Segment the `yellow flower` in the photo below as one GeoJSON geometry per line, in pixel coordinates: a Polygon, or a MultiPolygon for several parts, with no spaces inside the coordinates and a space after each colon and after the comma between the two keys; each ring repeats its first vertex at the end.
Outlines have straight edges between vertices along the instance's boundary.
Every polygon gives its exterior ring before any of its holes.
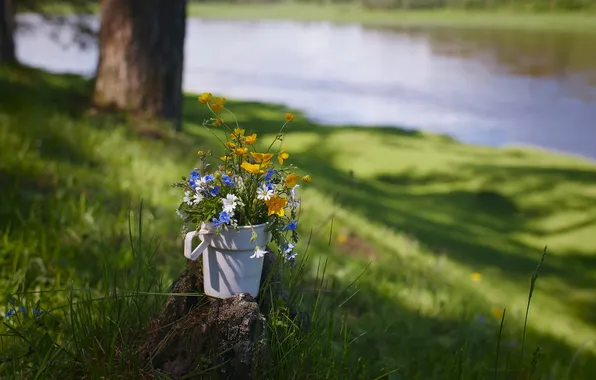
{"type": "Polygon", "coordinates": [[[294,174],[291,174],[287,176],[285,180],[286,184],[286,187],[291,188],[292,188],[296,185],[296,181],[300,178],[299,176],[294,174]]]}
{"type": "Polygon", "coordinates": [[[261,170],[261,165],[257,164],[251,164],[245,161],[241,165],[241,167],[251,174],[260,174],[264,173],[264,170],[261,170]]]}
{"type": "Polygon", "coordinates": [[[229,176],[233,175],[232,174],[232,172],[230,171],[226,171],[226,174],[229,176]]]}
{"type": "Polygon", "coordinates": [[[213,104],[211,104],[211,107],[214,112],[219,112],[222,110],[227,99],[225,98],[216,97],[213,104]]]}
{"type": "Polygon", "coordinates": [[[243,129],[235,128],[233,132],[234,133],[230,133],[230,137],[233,139],[241,140],[240,139],[243,135],[244,137],[245,130],[243,129]]]}
{"type": "Polygon", "coordinates": [[[284,215],[284,209],[287,203],[287,199],[281,198],[277,196],[274,196],[265,202],[268,208],[268,216],[273,214],[277,214],[278,216],[283,217],[284,215]]]}
{"type": "Polygon", "coordinates": [[[201,157],[205,155],[206,154],[202,151],[199,151],[198,150],[197,155],[201,157]]]}
{"type": "Polygon", "coordinates": [[[278,161],[280,165],[282,165],[284,160],[288,158],[289,156],[289,154],[284,151],[286,150],[282,148],[280,152],[278,154],[278,161]]]}
{"type": "Polygon", "coordinates": [[[214,118],[213,125],[218,126],[222,125],[223,123],[223,118],[221,117],[219,117],[215,119],[214,118]]]}
{"type": "Polygon", "coordinates": [[[225,143],[225,146],[231,149],[233,149],[237,146],[236,145],[234,142],[230,141],[229,141],[225,143]]]}
{"type": "Polygon", "coordinates": [[[236,148],[234,152],[237,155],[244,155],[248,153],[248,148],[236,148]]]}
{"type": "Polygon", "coordinates": [[[224,156],[220,157],[220,160],[224,161],[224,162],[228,160],[229,157],[227,156],[224,156]]]}
{"type": "Polygon", "coordinates": [[[273,156],[273,154],[271,153],[259,153],[251,152],[251,154],[254,159],[257,163],[264,163],[264,164],[271,160],[271,159],[273,156]]]}
{"type": "Polygon", "coordinates": [[[498,319],[502,319],[503,317],[504,312],[503,309],[496,307],[492,309],[491,312],[495,318],[496,317],[498,319]]]}
{"type": "Polygon", "coordinates": [[[248,145],[252,145],[256,142],[257,136],[257,135],[253,133],[252,135],[244,137],[243,142],[244,144],[248,145]]]}
{"type": "Polygon", "coordinates": [[[204,92],[206,93],[202,93],[198,98],[198,101],[201,103],[206,104],[210,102],[212,98],[212,94],[210,93],[204,92]]]}
{"type": "Polygon", "coordinates": [[[475,282],[479,282],[481,279],[482,275],[479,273],[476,272],[471,274],[473,275],[471,276],[473,281],[475,282]]]}
{"type": "Polygon", "coordinates": [[[292,122],[294,120],[295,116],[291,113],[289,113],[289,112],[285,114],[285,117],[288,122],[292,122]]]}
{"type": "Polygon", "coordinates": [[[310,183],[312,180],[310,175],[306,175],[302,177],[302,181],[307,182],[305,183],[310,183]]]}

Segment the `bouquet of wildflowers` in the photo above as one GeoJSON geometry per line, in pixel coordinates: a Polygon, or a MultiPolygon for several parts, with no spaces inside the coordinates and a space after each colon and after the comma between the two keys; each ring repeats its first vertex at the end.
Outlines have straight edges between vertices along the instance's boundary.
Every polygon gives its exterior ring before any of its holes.
{"type": "MultiPolygon", "coordinates": [[[[224,110],[225,98],[214,97],[209,93],[203,93],[198,100],[207,106],[213,115],[202,124],[216,136],[223,146],[225,154],[218,158],[213,158],[211,152],[198,152],[202,164],[200,171],[197,167],[191,171],[188,178],[182,176],[182,181],[173,185],[182,189],[184,193],[183,200],[177,211],[184,223],[184,230],[188,229],[188,224],[195,225],[197,230],[205,223],[217,231],[242,226],[253,226],[266,223],[274,243],[285,258],[292,260],[297,256],[293,248],[298,241],[297,228],[300,200],[297,195],[298,181],[310,182],[311,178],[307,175],[301,176],[297,174],[297,168],[286,163],[289,155],[282,146],[284,127],[295,119],[291,113],[285,113],[286,120],[266,151],[260,151],[255,148],[257,137],[256,133],[249,134],[237,125],[233,129],[226,124],[220,114],[224,110]],[[215,133],[218,129],[223,130],[225,138],[221,139],[221,133],[215,133]],[[216,165],[215,171],[209,169],[216,165]],[[217,164],[211,165],[214,160],[217,164]]],[[[261,257],[265,252],[264,247],[257,247],[254,257],[261,257]]]]}

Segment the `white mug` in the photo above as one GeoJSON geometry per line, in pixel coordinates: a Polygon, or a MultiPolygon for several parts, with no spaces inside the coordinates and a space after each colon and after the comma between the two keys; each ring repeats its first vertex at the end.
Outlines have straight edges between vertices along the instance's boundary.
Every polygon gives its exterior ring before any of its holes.
{"type": "Polygon", "coordinates": [[[200,256],[207,248],[211,241],[212,235],[215,233],[211,230],[201,228],[200,232],[194,231],[187,233],[185,238],[184,245],[184,254],[187,259],[194,261],[196,261],[200,256]],[[193,251],[192,247],[192,242],[193,238],[198,235],[201,242],[193,251]]]}

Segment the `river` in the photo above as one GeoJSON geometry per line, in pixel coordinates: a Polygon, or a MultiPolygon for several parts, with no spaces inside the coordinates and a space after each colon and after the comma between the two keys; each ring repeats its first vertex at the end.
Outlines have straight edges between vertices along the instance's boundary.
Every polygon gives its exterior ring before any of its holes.
{"type": "MultiPolygon", "coordinates": [[[[219,21],[190,18],[187,22],[183,87],[187,91],[197,92],[206,91],[236,99],[281,103],[301,110],[312,120],[325,125],[396,126],[446,134],[468,143],[497,146],[530,145],[596,159],[596,35],[519,31],[455,29],[412,29],[390,30],[368,29],[356,24],[338,25],[324,22],[302,23],[282,21],[219,21]]],[[[68,29],[55,29],[35,14],[19,15],[19,22],[35,26],[19,30],[16,35],[17,55],[21,62],[55,72],[70,72],[88,76],[94,74],[98,55],[96,43],[83,50],[67,43],[73,35],[68,29]],[[51,37],[53,30],[58,40],[51,37]]],[[[97,18],[90,22],[97,28],[97,18]]]]}

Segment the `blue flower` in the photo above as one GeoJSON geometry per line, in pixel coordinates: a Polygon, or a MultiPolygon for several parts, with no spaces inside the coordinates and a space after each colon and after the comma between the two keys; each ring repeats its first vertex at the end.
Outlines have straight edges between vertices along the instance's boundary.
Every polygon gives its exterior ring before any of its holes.
{"type": "Polygon", "coordinates": [[[275,172],[273,169],[269,169],[266,173],[264,177],[265,181],[267,181],[267,182],[271,180],[275,172]]]}
{"type": "Polygon", "coordinates": [[[37,308],[34,308],[32,311],[33,314],[36,315],[41,315],[42,313],[41,309],[37,308]]]}
{"type": "Polygon", "coordinates": [[[233,179],[229,176],[224,174],[223,176],[222,174],[222,182],[224,185],[234,187],[235,185],[235,183],[233,179]]]}
{"type": "Polygon", "coordinates": [[[192,180],[196,180],[201,178],[201,177],[200,173],[199,173],[197,168],[194,168],[190,173],[190,179],[192,180]]]}
{"type": "Polygon", "coordinates": [[[189,183],[192,188],[195,189],[196,187],[196,181],[200,180],[201,176],[197,168],[194,168],[190,173],[189,183]]]}
{"type": "Polygon", "coordinates": [[[258,184],[259,188],[267,188],[267,190],[274,190],[274,186],[271,182],[265,181],[266,182],[261,182],[258,184]]]}
{"type": "Polygon", "coordinates": [[[297,227],[297,220],[289,223],[284,227],[283,226],[282,231],[284,231],[295,230],[297,227]]]}
{"type": "Polygon", "coordinates": [[[283,254],[285,254],[286,255],[288,260],[293,260],[297,255],[297,253],[293,251],[295,245],[291,243],[284,243],[282,246],[283,254]]]}
{"type": "Polygon", "coordinates": [[[217,196],[219,194],[220,190],[220,186],[212,186],[214,187],[210,187],[209,191],[212,197],[213,196],[217,196]]]}
{"type": "Polygon", "coordinates": [[[24,307],[22,306],[20,306],[20,309],[23,314],[26,314],[26,311],[24,307]]]}
{"type": "Polygon", "coordinates": [[[6,317],[10,317],[15,314],[15,310],[14,309],[10,309],[6,314],[6,317]]]}
{"type": "Polygon", "coordinates": [[[219,216],[219,220],[218,218],[213,218],[212,220],[213,226],[217,228],[218,227],[222,225],[228,223],[228,225],[231,221],[231,215],[224,211],[222,211],[219,216]]]}
{"type": "Polygon", "coordinates": [[[231,221],[230,215],[227,212],[223,211],[222,211],[219,216],[219,222],[222,224],[230,223],[231,221]]]}
{"type": "Polygon", "coordinates": [[[205,176],[204,180],[206,183],[214,180],[214,175],[212,174],[205,176]]]}

